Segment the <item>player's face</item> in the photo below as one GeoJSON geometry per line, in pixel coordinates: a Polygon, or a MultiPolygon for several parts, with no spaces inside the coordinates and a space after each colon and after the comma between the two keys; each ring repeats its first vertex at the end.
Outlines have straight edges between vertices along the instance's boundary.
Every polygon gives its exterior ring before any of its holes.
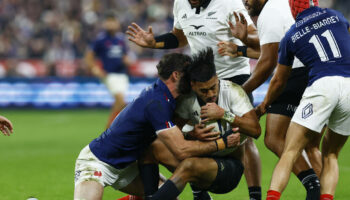
{"type": "Polygon", "coordinates": [[[192,7],[199,7],[201,4],[203,0],[188,0],[192,7]]]}
{"type": "Polygon", "coordinates": [[[209,103],[216,102],[218,98],[219,88],[219,82],[217,77],[215,74],[209,81],[205,82],[191,82],[192,90],[196,93],[198,97],[206,103],[209,103]]]}
{"type": "Polygon", "coordinates": [[[259,16],[260,13],[262,9],[263,2],[260,0],[245,0],[245,5],[248,11],[250,16],[259,16]]]}
{"type": "Polygon", "coordinates": [[[108,32],[113,32],[111,33],[118,31],[120,27],[120,24],[118,20],[114,18],[109,18],[105,19],[105,20],[103,24],[104,29],[108,32]]]}

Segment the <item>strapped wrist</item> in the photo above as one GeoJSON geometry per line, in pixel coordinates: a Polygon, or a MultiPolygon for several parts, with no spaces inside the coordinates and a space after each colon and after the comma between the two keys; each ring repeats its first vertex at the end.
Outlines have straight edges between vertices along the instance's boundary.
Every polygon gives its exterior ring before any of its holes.
{"type": "Polygon", "coordinates": [[[224,139],[222,138],[215,140],[215,142],[217,146],[217,151],[219,151],[224,149],[228,146],[227,145],[224,139]]]}
{"type": "Polygon", "coordinates": [[[241,56],[247,57],[247,48],[249,47],[245,46],[238,46],[237,49],[237,53],[240,57],[241,56]]]}
{"type": "Polygon", "coordinates": [[[229,111],[225,111],[224,114],[225,115],[221,118],[223,119],[231,124],[234,122],[236,115],[232,113],[229,111]]]}
{"type": "Polygon", "coordinates": [[[155,37],[156,45],[155,43],[155,48],[165,49],[169,49],[178,48],[179,46],[179,42],[176,36],[172,33],[165,33],[167,34],[160,35],[155,37]]]}

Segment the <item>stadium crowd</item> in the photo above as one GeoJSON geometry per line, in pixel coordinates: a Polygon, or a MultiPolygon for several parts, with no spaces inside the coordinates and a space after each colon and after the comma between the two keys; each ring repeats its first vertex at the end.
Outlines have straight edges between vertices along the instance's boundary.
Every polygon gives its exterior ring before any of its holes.
{"type": "MultiPolygon", "coordinates": [[[[93,0],[75,0],[77,1],[63,0],[58,1],[50,0],[41,1],[39,0],[1,0],[0,5],[0,59],[10,59],[14,60],[27,59],[42,59],[48,68],[52,68],[55,63],[62,60],[80,60],[83,56],[86,49],[97,34],[101,29],[101,21],[106,10],[113,9],[115,10],[122,26],[121,31],[124,32],[129,24],[134,21],[142,27],[152,26],[154,32],[160,34],[171,30],[173,25],[172,0],[93,0]]],[[[169,51],[153,50],[138,47],[129,43],[131,57],[135,59],[142,58],[154,58],[158,59],[169,51]]],[[[350,2],[345,0],[329,0],[319,2],[328,7],[333,7],[349,15],[345,16],[350,19],[350,2]]],[[[83,75],[88,74],[83,62],[76,62],[80,69],[78,74],[83,75]]],[[[15,70],[9,70],[8,75],[16,75],[15,70]]],[[[47,74],[56,75],[52,72],[47,74]]]]}

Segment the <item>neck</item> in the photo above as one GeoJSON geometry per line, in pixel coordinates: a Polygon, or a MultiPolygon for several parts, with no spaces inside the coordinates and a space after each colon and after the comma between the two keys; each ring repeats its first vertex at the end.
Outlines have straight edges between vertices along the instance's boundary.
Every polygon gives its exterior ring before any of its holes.
{"type": "Polygon", "coordinates": [[[176,84],[171,80],[169,79],[167,80],[162,80],[163,82],[168,88],[174,99],[178,97],[179,95],[176,84]]]}

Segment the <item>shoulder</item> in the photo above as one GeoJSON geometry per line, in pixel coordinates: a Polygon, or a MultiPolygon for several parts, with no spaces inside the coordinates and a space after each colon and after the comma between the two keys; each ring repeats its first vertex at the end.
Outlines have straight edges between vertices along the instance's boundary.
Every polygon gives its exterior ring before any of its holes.
{"type": "Polygon", "coordinates": [[[230,81],[224,80],[220,80],[220,91],[226,93],[234,94],[236,96],[244,96],[246,94],[242,87],[239,85],[230,81]]]}
{"type": "Polygon", "coordinates": [[[196,99],[196,94],[195,96],[194,92],[191,92],[191,93],[187,95],[183,95],[177,98],[176,103],[177,101],[177,108],[189,107],[192,106],[196,99]]]}

